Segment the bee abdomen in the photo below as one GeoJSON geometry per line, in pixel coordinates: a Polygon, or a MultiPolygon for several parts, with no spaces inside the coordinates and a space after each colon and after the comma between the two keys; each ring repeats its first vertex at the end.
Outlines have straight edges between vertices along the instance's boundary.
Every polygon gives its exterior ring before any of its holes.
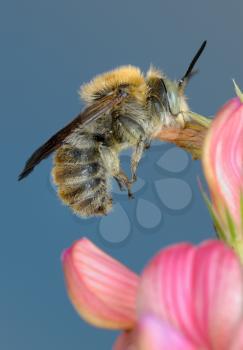
{"type": "Polygon", "coordinates": [[[98,150],[95,146],[91,148],[84,149],[75,148],[72,146],[65,145],[57,150],[54,162],[53,175],[53,179],[58,188],[58,193],[63,202],[71,207],[75,213],[81,216],[85,216],[104,215],[112,208],[112,200],[108,191],[108,176],[98,150]]]}
{"type": "Polygon", "coordinates": [[[64,184],[65,185],[73,185],[85,182],[85,180],[88,180],[93,177],[97,177],[97,176],[101,175],[103,169],[102,169],[101,165],[97,162],[92,162],[94,163],[80,164],[68,164],[60,166],[58,164],[55,168],[55,182],[64,184]]]}

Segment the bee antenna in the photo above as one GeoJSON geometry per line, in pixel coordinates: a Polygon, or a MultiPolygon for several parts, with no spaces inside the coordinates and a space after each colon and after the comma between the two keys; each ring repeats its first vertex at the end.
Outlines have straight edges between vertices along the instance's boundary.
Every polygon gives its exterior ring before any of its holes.
{"type": "Polygon", "coordinates": [[[182,78],[178,81],[179,86],[183,86],[183,87],[187,84],[188,80],[196,73],[193,70],[194,67],[199,58],[204,50],[207,43],[206,39],[202,44],[201,46],[194,57],[193,58],[186,72],[182,78]]]}

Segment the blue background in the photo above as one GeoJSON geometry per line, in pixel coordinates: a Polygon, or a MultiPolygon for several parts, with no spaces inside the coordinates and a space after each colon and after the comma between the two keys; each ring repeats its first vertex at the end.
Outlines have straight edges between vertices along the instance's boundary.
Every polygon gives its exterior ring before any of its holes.
{"type": "MultiPolygon", "coordinates": [[[[225,1],[157,1],[125,0],[121,1],[41,0],[2,0],[0,7],[1,48],[0,69],[1,90],[0,94],[1,142],[1,236],[0,251],[0,350],[22,350],[110,349],[117,333],[96,329],[84,323],[74,311],[66,295],[60,259],[61,251],[75,240],[85,235],[110,254],[124,262],[134,270],[139,271],[158,248],[176,241],[188,240],[198,242],[214,235],[210,219],[198,189],[196,177],[202,177],[200,161],[191,162],[190,167],[183,176],[193,189],[193,200],[188,209],[178,214],[167,212],[161,226],[151,233],[139,228],[134,219],[129,238],[118,244],[112,244],[102,239],[98,229],[99,219],[83,220],[74,217],[68,209],[62,205],[53,193],[49,180],[52,159],[43,162],[25,182],[17,183],[17,176],[30,153],[44,141],[76,115],[82,106],[78,100],[77,91],[81,83],[89,80],[94,75],[123,64],[133,64],[145,71],[151,63],[161,68],[172,78],[181,77],[193,55],[204,39],[208,40],[207,50],[198,64],[201,72],[191,82],[187,92],[192,109],[206,115],[213,115],[220,105],[233,95],[232,77],[243,87],[243,74],[242,70],[243,52],[242,40],[243,32],[242,16],[243,12],[243,0],[225,1]]],[[[146,161],[139,172],[148,181],[155,168],[146,166],[146,161]]],[[[131,220],[135,204],[123,199],[123,205],[131,220]]]]}

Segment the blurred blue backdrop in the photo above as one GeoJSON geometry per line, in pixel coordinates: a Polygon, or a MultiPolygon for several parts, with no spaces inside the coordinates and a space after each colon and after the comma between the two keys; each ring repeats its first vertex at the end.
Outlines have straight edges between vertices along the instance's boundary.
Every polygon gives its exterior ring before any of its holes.
{"type": "MultiPolygon", "coordinates": [[[[138,171],[140,181],[134,201],[130,201],[115,189],[114,196],[117,204],[113,213],[104,220],[96,219],[82,220],[73,216],[68,208],[64,207],[57,198],[49,179],[52,159],[45,160],[25,182],[17,183],[17,176],[31,152],[75,116],[82,107],[78,99],[77,91],[81,83],[85,82],[97,74],[123,64],[133,64],[146,71],[151,63],[161,68],[173,79],[181,77],[193,55],[204,39],[208,39],[208,46],[198,65],[200,72],[190,83],[187,92],[191,108],[205,115],[213,115],[220,105],[233,95],[231,78],[235,78],[239,85],[243,88],[243,48],[242,44],[243,28],[242,20],[243,10],[242,0],[224,1],[165,1],[125,0],[121,1],[35,0],[2,0],[0,7],[1,49],[1,101],[0,105],[1,127],[1,227],[0,260],[1,277],[0,292],[0,350],[27,350],[110,349],[117,333],[93,328],[82,321],[74,311],[66,295],[60,259],[61,251],[75,240],[85,235],[107,252],[124,262],[135,271],[140,271],[148,260],[159,248],[174,242],[185,240],[195,242],[214,236],[212,225],[198,188],[197,177],[203,178],[200,161],[192,161],[182,152],[176,151],[167,145],[154,146],[145,156],[138,171]],[[117,221],[124,222],[124,230],[116,231],[117,221]]],[[[128,164],[127,155],[123,155],[123,163],[126,168],[128,164]]]]}

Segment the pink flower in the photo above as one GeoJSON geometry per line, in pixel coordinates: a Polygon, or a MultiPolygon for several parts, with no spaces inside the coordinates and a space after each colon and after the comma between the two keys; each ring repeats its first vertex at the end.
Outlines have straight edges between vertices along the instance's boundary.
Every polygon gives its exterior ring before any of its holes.
{"type": "Polygon", "coordinates": [[[81,316],[96,326],[121,329],[123,333],[118,337],[114,350],[195,350],[199,349],[210,350],[236,350],[243,349],[243,272],[239,260],[231,249],[219,241],[208,241],[198,246],[185,243],[177,244],[162,250],[154,257],[145,269],[140,278],[103,252],[86,239],[81,239],[63,254],[63,261],[65,276],[68,292],[72,302],[81,316]]]}
{"type": "Polygon", "coordinates": [[[228,102],[220,109],[212,123],[210,130],[205,143],[203,158],[203,165],[211,196],[214,214],[218,222],[216,226],[220,226],[219,233],[229,243],[234,246],[233,240],[239,241],[243,241],[243,96],[236,85],[236,91],[238,96],[232,99],[228,102]]]}
{"type": "Polygon", "coordinates": [[[70,299],[78,312],[84,319],[97,326],[114,329],[128,329],[132,328],[136,320],[135,304],[137,287],[139,281],[138,276],[120,263],[103,252],[91,242],[85,238],[74,243],[72,247],[65,251],[62,258],[67,288],[70,299]]]}

